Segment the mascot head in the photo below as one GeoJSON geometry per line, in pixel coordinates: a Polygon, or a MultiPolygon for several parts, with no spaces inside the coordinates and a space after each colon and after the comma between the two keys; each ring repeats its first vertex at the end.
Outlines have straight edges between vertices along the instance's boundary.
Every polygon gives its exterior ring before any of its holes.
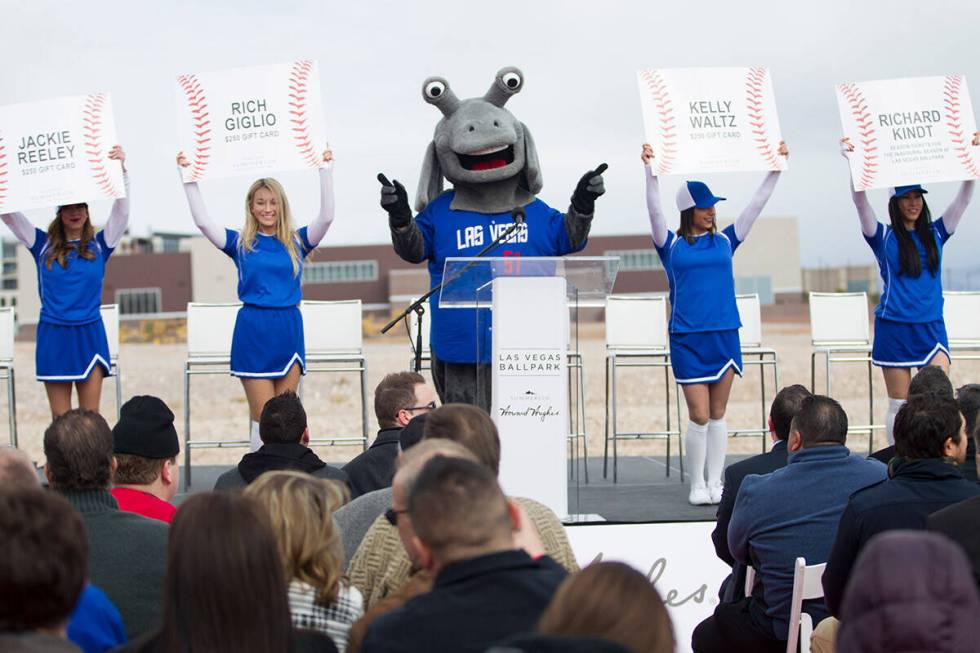
{"type": "Polygon", "coordinates": [[[503,105],[524,87],[524,76],[516,67],[505,67],[498,72],[492,85],[483,97],[459,100],[444,78],[432,77],[425,80],[422,90],[423,98],[442,112],[443,117],[436,126],[433,139],[427,148],[416,199],[416,210],[420,211],[443,191],[443,177],[458,187],[500,183],[516,179],[519,186],[534,196],[542,189],[542,177],[534,142],[526,126],[515,118],[503,105]]]}

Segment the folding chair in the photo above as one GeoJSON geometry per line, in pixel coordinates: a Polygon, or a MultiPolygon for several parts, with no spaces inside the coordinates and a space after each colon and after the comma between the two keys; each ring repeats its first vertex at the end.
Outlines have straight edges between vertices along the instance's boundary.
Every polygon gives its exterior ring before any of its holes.
{"type": "Polygon", "coordinates": [[[6,381],[9,424],[9,434],[10,446],[17,448],[16,413],[15,388],[14,353],[14,339],[17,327],[15,319],[15,307],[5,307],[0,309],[0,380],[6,381]]]}
{"type": "Polygon", "coordinates": [[[606,387],[604,460],[603,477],[607,476],[609,444],[612,440],[614,482],[618,481],[618,455],[617,444],[619,440],[666,439],[666,475],[670,476],[670,444],[672,436],[677,435],[680,461],[680,480],[684,480],[682,439],[680,429],[680,391],[675,392],[678,428],[671,428],[670,391],[670,357],[667,330],[666,297],[662,295],[645,297],[619,296],[608,297],[605,311],[606,351],[605,383],[606,387]],[[660,368],[664,369],[666,428],[661,431],[619,432],[618,425],[617,369],[631,367],[660,368]]]}
{"type": "Polygon", "coordinates": [[[117,415],[117,422],[120,417],[122,399],[121,376],[121,369],[119,363],[120,340],[119,331],[119,304],[100,305],[100,313],[107,337],[110,356],[110,367],[115,379],[115,392],[117,415]]]}
{"type": "MultiPolygon", "coordinates": [[[[368,432],[367,365],[363,354],[362,309],[360,300],[329,301],[303,300],[300,305],[304,326],[306,353],[306,375],[318,373],[354,373],[359,374],[362,430],[360,435],[341,435],[310,440],[310,444],[326,445],[345,444],[360,444],[363,450],[367,448],[368,432]]],[[[305,382],[301,380],[300,389],[301,395],[305,382]]]]}
{"type": "Polygon", "coordinates": [[[775,350],[762,346],[761,308],[758,294],[741,294],[736,296],[737,307],[742,324],[739,333],[743,363],[743,369],[749,366],[758,366],[760,374],[760,389],[761,419],[759,427],[734,428],[730,432],[731,437],[739,437],[757,435],[761,436],[763,453],[767,450],[768,430],[768,410],[766,386],[766,367],[772,367],[774,383],[774,394],[779,388],[778,356],[775,350]]]}
{"type": "Polygon", "coordinates": [[[802,611],[802,601],[823,598],[822,576],[827,563],[808,565],[803,557],[797,557],[795,561],[793,591],[790,612],[787,648],[787,653],[796,653],[798,641],[800,653],[810,653],[810,646],[813,627],[812,616],[802,611]]]}
{"type": "Polygon", "coordinates": [[[832,363],[861,363],[867,365],[868,377],[869,419],[867,425],[850,425],[847,433],[867,433],[869,438],[869,454],[873,451],[874,431],[884,427],[874,423],[873,373],[867,296],[865,292],[835,293],[810,292],[809,301],[812,353],[811,351],[811,391],[815,392],[816,358],[818,354],[825,356],[826,382],[826,394],[832,397],[832,363]]]}
{"type": "Polygon", "coordinates": [[[980,360],[980,292],[972,291],[959,292],[947,291],[943,293],[944,299],[944,308],[943,313],[950,349],[950,360],[980,360]]]}
{"type": "MultiPolygon", "coordinates": [[[[230,351],[235,322],[241,302],[230,303],[188,303],[187,308],[187,342],[188,354],[184,367],[184,468],[182,472],[185,483],[185,490],[191,486],[191,450],[199,448],[225,448],[246,447],[250,444],[248,438],[235,440],[192,441],[190,424],[191,412],[190,380],[193,375],[230,375],[230,351]]],[[[248,433],[247,427],[243,432],[248,433]]]]}

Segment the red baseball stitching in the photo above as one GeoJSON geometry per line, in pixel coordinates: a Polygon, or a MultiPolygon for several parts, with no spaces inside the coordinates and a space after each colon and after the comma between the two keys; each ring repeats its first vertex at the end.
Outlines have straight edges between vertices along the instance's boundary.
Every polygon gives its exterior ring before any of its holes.
{"type": "Polygon", "coordinates": [[[96,184],[106,197],[116,197],[120,194],[113,184],[109,171],[105,166],[103,154],[103,117],[102,113],[105,106],[105,93],[87,95],[83,108],[83,120],[82,128],[84,152],[87,156],[87,162],[96,184]]]}
{"type": "Polygon", "coordinates": [[[2,208],[6,201],[7,181],[7,165],[5,147],[3,144],[3,138],[1,133],[0,135],[0,208],[2,208]]]}
{"type": "Polygon", "coordinates": [[[972,177],[980,177],[980,171],[970,149],[972,145],[972,134],[964,134],[960,112],[960,97],[962,82],[962,75],[950,75],[945,77],[944,88],[944,105],[946,112],[946,119],[947,129],[960,163],[972,177]]]}
{"type": "Polygon", "coordinates": [[[861,171],[859,180],[856,190],[866,190],[870,188],[878,171],[877,139],[871,113],[868,109],[867,103],[859,87],[853,83],[840,84],[839,89],[845,98],[858,128],[862,152],[861,171]]]}
{"type": "Polygon", "coordinates": [[[764,161],[775,171],[781,168],[777,153],[772,147],[766,126],[765,113],[763,102],[764,85],[768,78],[768,69],[761,67],[755,67],[748,70],[745,81],[746,99],[746,108],[749,118],[749,123],[755,147],[764,161]]]}
{"type": "Polygon", "coordinates": [[[194,149],[190,161],[190,181],[196,181],[202,177],[210,161],[210,144],[212,131],[207,99],[203,89],[195,75],[179,75],[177,81],[185,96],[193,124],[194,140],[194,149]]]}
{"type": "Polygon", "coordinates": [[[308,80],[314,64],[311,60],[297,60],[292,66],[289,78],[289,111],[291,127],[295,144],[301,156],[311,168],[316,168],[320,166],[322,159],[316,151],[310,137],[310,128],[307,117],[307,106],[308,80]]]}
{"type": "Polygon", "coordinates": [[[641,76],[652,97],[660,123],[658,148],[655,152],[656,158],[656,174],[660,175],[669,173],[673,166],[676,155],[676,128],[674,112],[668,89],[658,70],[645,70],[641,72],[641,76]]]}

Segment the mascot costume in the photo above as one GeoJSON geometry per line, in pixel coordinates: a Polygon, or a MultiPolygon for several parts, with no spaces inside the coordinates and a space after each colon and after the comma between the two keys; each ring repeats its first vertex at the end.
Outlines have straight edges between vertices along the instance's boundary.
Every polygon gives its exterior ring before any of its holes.
{"type": "MultiPolygon", "coordinates": [[[[380,174],[382,208],[388,213],[393,245],[398,256],[411,263],[427,261],[432,288],[442,282],[446,257],[473,257],[513,224],[523,208],[525,222],[489,256],[560,256],[582,250],[587,243],[596,200],[604,191],[602,175],[605,163],[586,173],[576,185],[567,213],[562,214],[536,197],[542,188],[542,175],[535,146],[528,128],[503,107],[510,97],[521,91],[525,80],[520,70],[512,67],[501,69],[484,97],[459,100],[444,79],[435,77],[423,82],[423,99],[443,112],[426,153],[415,201],[417,215],[413,217],[405,186],[380,174]],[[453,185],[452,190],[442,190],[444,177],[453,185]]],[[[489,412],[491,388],[489,310],[440,308],[438,293],[430,298],[432,374],[441,401],[476,404],[489,412]]]]}

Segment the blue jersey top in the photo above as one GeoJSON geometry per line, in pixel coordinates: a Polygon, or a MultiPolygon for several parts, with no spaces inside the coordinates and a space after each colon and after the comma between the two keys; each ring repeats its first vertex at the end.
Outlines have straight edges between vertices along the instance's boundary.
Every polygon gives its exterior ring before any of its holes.
{"type": "Polygon", "coordinates": [[[307,226],[297,230],[297,243],[301,259],[298,274],[294,274],[291,260],[285,247],[276,237],[259,233],[256,237],[253,251],[239,249],[239,232],[226,228],[226,243],[223,250],[235,263],[238,273],[238,296],[243,303],[264,308],[284,308],[297,306],[301,300],[302,259],[314,249],[307,238],[307,226]]]}
{"type": "MultiPolygon", "coordinates": [[[[473,257],[514,223],[510,212],[487,214],[450,209],[454,191],[443,192],[416,216],[416,222],[424,239],[424,255],[428,262],[431,287],[442,283],[445,259],[449,257],[473,257]]],[[[490,323],[489,311],[480,311],[479,323],[476,309],[440,308],[438,293],[430,298],[432,350],[441,361],[457,363],[477,363],[477,334],[479,329],[479,362],[489,362],[491,354],[490,323]]],[[[565,215],[537,199],[525,206],[526,222],[509,240],[490,252],[488,256],[561,256],[584,248],[585,242],[574,249],[565,229],[565,215]]]]}
{"type": "Polygon", "coordinates": [[[877,317],[905,323],[924,323],[943,319],[943,301],[941,275],[942,247],[950,237],[941,218],[934,221],[931,226],[939,254],[939,267],[933,275],[928,268],[925,248],[915,230],[908,231],[920,255],[921,273],[917,278],[901,273],[898,240],[891,226],[879,222],[875,234],[871,237],[864,236],[866,241],[873,251],[879,267],[882,284],[881,299],[875,311],[877,317]]]}
{"type": "Polygon", "coordinates": [[[103,231],[98,232],[87,247],[97,255],[90,260],[79,257],[76,249],[69,251],[65,268],[58,264],[57,260],[53,261],[49,270],[47,265],[48,237],[45,231],[36,228],[34,243],[30,250],[37,266],[39,295],[41,302],[40,321],[52,324],[67,325],[84,325],[100,320],[100,309],[102,289],[106,262],[113,251],[106,243],[103,231]]]}
{"type": "Polygon", "coordinates": [[[671,309],[669,333],[688,333],[738,329],[741,325],[736,303],[732,262],[733,255],[741,242],[736,236],[733,224],[713,236],[707,233],[697,237],[692,245],[671,231],[662,247],[656,247],[668,279],[671,309]]]}

